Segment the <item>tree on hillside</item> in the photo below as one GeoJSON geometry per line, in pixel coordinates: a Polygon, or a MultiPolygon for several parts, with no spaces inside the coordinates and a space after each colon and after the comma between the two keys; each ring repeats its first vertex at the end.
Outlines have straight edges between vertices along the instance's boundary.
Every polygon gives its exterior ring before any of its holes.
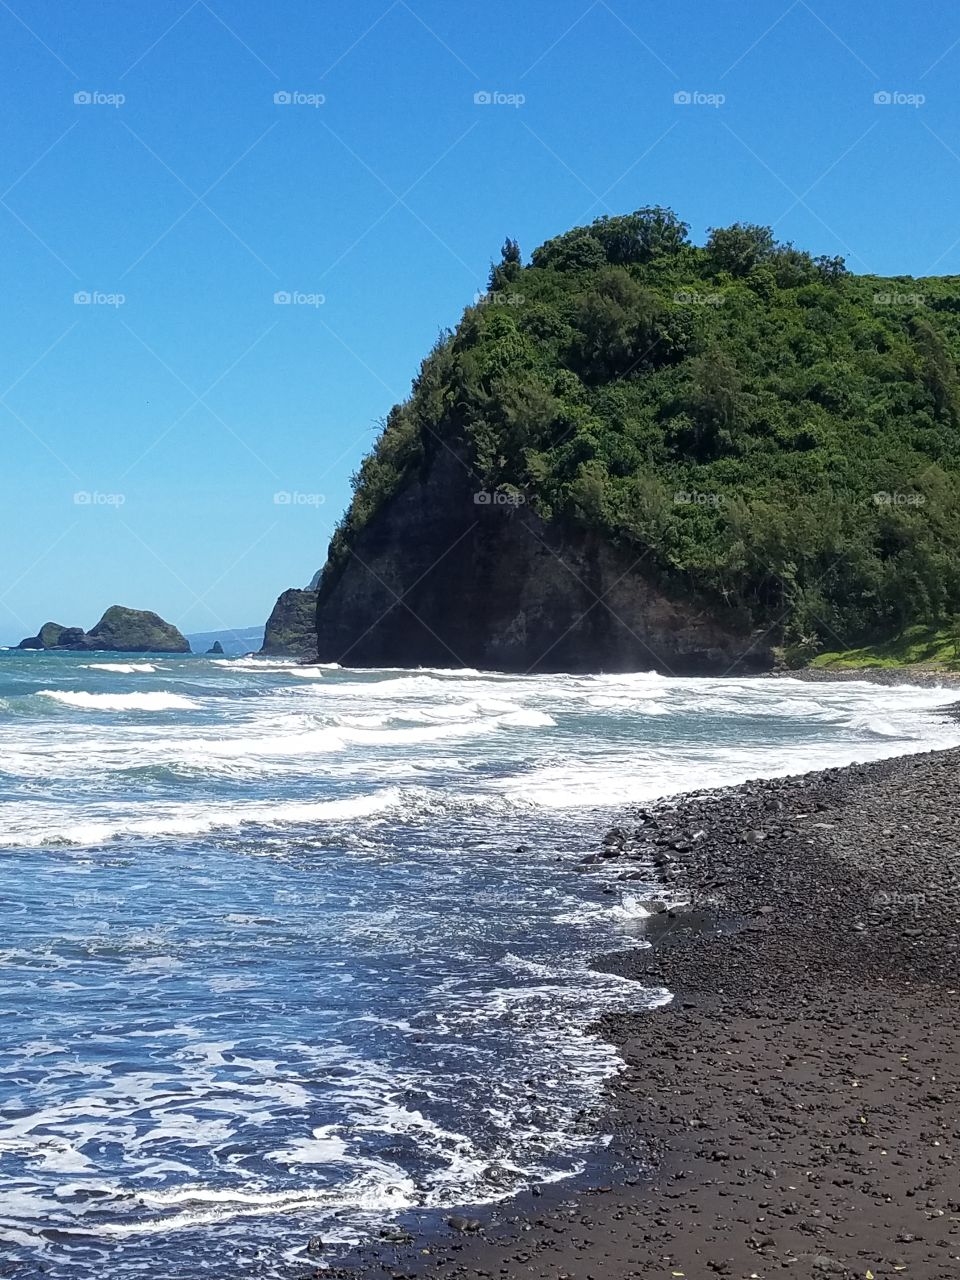
{"type": "Polygon", "coordinates": [[[776,247],[772,229],[766,226],[738,222],[727,228],[710,228],[707,251],[716,269],[726,271],[735,276],[743,276],[772,256],[776,247]]]}
{"type": "Polygon", "coordinates": [[[595,382],[630,376],[668,364],[682,355],[689,340],[688,317],[678,310],[671,312],[657,295],[636,282],[625,272],[610,269],[598,278],[596,287],[580,298],[574,317],[577,333],[571,356],[576,370],[585,381],[595,382]]]}
{"type": "Polygon", "coordinates": [[[522,256],[519,244],[517,240],[507,237],[501,251],[501,262],[497,264],[492,263],[488,283],[488,291],[494,291],[517,279],[522,271],[522,256]]]}
{"type": "Polygon", "coordinates": [[[507,237],[502,248],[502,262],[506,265],[513,264],[522,265],[522,257],[520,247],[517,240],[507,237]]]}
{"type": "Polygon", "coordinates": [[[678,218],[674,211],[658,206],[642,208],[628,215],[600,217],[588,228],[580,227],[548,241],[533,253],[533,266],[566,270],[602,266],[604,261],[617,266],[648,263],[657,258],[678,254],[688,243],[689,225],[678,218]]]}
{"type": "Polygon", "coordinates": [[[912,326],[918,350],[921,356],[923,381],[934,402],[937,415],[957,424],[958,419],[958,392],[956,367],[938,333],[927,320],[916,318],[912,326]]]}
{"type": "Polygon", "coordinates": [[[716,349],[712,349],[690,363],[691,381],[686,403],[689,425],[686,439],[681,442],[696,460],[707,460],[732,450],[738,433],[744,422],[749,399],[743,391],[741,380],[736,367],[725,353],[716,349]]]}
{"type": "Polygon", "coordinates": [[[649,262],[656,257],[677,253],[688,241],[689,225],[683,222],[670,210],[658,206],[645,208],[631,214],[615,217],[603,217],[592,224],[591,233],[604,246],[608,261],[615,266],[649,262]]]}

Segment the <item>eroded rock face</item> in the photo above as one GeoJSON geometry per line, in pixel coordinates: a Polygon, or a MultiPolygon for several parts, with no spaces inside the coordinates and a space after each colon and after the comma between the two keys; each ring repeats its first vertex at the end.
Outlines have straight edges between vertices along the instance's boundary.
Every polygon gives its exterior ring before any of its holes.
{"type": "Polygon", "coordinates": [[[53,622],[46,622],[36,636],[24,638],[17,647],[21,649],[48,649],[57,647],[63,633],[74,630],[53,622]]]}
{"type": "Polygon", "coordinates": [[[478,495],[468,467],[449,450],[441,450],[426,477],[409,482],[357,536],[345,561],[325,569],[318,594],[317,635],[319,659],[355,666],[464,666],[515,671],[659,671],[676,674],[746,672],[770,668],[773,657],[766,637],[745,631],[693,599],[666,594],[644,570],[647,555],[612,546],[594,532],[544,522],[525,506],[497,501],[495,495],[478,495]]]}
{"type": "Polygon", "coordinates": [[[291,588],[280,595],[267,622],[261,654],[273,656],[285,656],[299,658],[314,658],[316,654],[316,616],[317,594],[315,590],[291,588]]]}
{"type": "Polygon", "coordinates": [[[66,650],[86,651],[103,650],[127,652],[190,653],[189,643],[176,627],[166,622],[155,613],[115,605],[108,608],[96,625],[88,633],[77,627],[65,627],[55,623],[45,623],[37,636],[22,640],[19,647],[25,649],[66,650]]]}
{"type": "Polygon", "coordinates": [[[61,628],[54,643],[44,647],[72,649],[94,648],[99,646],[85,644],[86,634],[82,628],[76,627],[61,628]]]}

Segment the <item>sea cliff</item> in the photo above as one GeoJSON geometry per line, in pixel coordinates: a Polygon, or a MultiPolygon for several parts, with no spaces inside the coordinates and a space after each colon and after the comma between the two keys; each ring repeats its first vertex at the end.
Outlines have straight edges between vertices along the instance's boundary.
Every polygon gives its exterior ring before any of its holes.
{"type": "Polygon", "coordinates": [[[559,522],[547,522],[524,504],[499,502],[478,487],[468,464],[449,450],[440,450],[426,473],[411,480],[356,537],[350,557],[324,575],[317,597],[319,659],[351,666],[426,665],[524,671],[654,670],[679,673],[756,670],[772,663],[770,644],[738,626],[736,617],[692,596],[665,590],[644,573],[643,555],[613,545],[598,532],[559,522]]]}

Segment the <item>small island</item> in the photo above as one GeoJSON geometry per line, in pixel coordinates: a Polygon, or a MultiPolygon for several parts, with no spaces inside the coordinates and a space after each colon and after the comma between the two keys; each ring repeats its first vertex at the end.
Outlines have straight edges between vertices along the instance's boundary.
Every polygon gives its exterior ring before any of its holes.
{"type": "Polygon", "coordinates": [[[96,625],[87,632],[78,627],[66,627],[54,622],[45,622],[36,636],[23,639],[18,647],[25,650],[81,651],[108,651],[138,653],[191,653],[190,644],[179,630],[153,612],[113,605],[106,610],[96,625]]]}

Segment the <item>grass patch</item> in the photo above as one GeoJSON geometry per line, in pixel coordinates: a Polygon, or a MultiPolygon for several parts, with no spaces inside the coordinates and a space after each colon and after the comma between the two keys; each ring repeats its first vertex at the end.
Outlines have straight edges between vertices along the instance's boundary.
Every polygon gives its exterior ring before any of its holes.
{"type": "Polygon", "coordinates": [[[920,666],[951,671],[960,670],[960,631],[955,627],[932,628],[921,626],[913,626],[894,639],[856,649],[820,653],[811,663],[811,667],[831,669],[891,668],[920,666]]]}

